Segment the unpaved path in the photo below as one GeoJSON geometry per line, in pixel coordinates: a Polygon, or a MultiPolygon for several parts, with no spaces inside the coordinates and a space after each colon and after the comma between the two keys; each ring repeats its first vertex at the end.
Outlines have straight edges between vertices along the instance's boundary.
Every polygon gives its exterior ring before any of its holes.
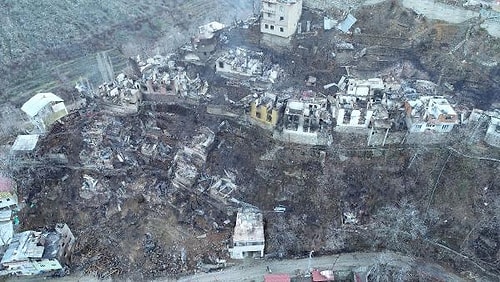
{"type": "MultiPolygon", "coordinates": [[[[463,281],[463,279],[451,273],[446,272],[443,268],[437,265],[428,263],[418,262],[409,257],[390,252],[382,253],[348,253],[332,256],[312,257],[310,266],[313,268],[324,269],[331,269],[332,267],[336,270],[365,269],[367,272],[375,263],[383,263],[400,268],[407,266],[418,269],[418,271],[426,274],[440,281],[463,281]]],[[[245,261],[238,265],[226,269],[222,271],[209,273],[201,273],[181,278],[177,281],[191,282],[198,281],[263,281],[268,265],[273,273],[287,273],[294,276],[297,272],[305,273],[309,266],[309,258],[303,259],[275,260],[251,260],[245,261]]],[[[157,280],[161,282],[166,280],[157,280]]]]}
{"type": "Polygon", "coordinates": [[[401,0],[402,4],[407,8],[411,9],[418,13],[426,16],[427,18],[432,19],[441,20],[456,24],[461,23],[475,17],[479,16],[478,12],[467,10],[463,8],[458,7],[441,3],[431,0],[401,0]]]}

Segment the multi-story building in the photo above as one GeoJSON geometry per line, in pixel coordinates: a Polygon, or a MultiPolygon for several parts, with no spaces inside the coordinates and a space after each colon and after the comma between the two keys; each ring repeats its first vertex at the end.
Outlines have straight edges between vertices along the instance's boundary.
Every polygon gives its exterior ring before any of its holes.
{"type": "Polygon", "coordinates": [[[27,114],[31,120],[34,126],[36,126],[40,132],[45,132],[48,128],[52,124],[68,114],[68,112],[63,101],[64,100],[52,93],[38,93],[28,100],[20,109],[27,114]]]}
{"type": "Polygon", "coordinates": [[[496,115],[492,116],[491,117],[487,131],[485,137],[485,142],[492,146],[500,148],[500,110],[496,115]]]}
{"type": "Polygon", "coordinates": [[[277,101],[277,96],[269,93],[265,93],[265,94],[257,98],[250,103],[250,117],[264,124],[272,127],[276,126],[279,119],[279,112],[283,105],[277,101]]]}
{"type": "Polygon", "coordinates": [[[332,115],[336,120],[336,128],[368,128],[374,112],[373,107],[373,100],[376,95],[382,96],[381,94],[385,87],[381,78],[371,78],[371,79],[363,80],[349,79],[347,82],[342,78],[338,85],[342,92],[338,93],[335,100],[335,104],[332,108],[332,115]]]}
{"type": "Polygon", "coordinates": [[[263,257],[264,255],[265,242],[263,222],[263,215],[257,210],[242,208],[237,214],[236,222],[234,230],[232,246],[229,249],[232,259],[242,259],[248,257],[263,257]]]}
{"type": "Polygon", "coordinates": [[[279,130],[275,131],[274,138],[285,141],[294,143],[316,145],[327,145],[331,143],[331,115],[328,109],[329,104],[327,99],[322,97],[316,97],[312,91],[304,91],[301,97],[288,99],[284,111],[282,125],[279,130]]]}
{"type": "Polygon", "coordinates": [[[442,132],[449,132],[453,129],[454,125],[458,123],[458,115],[448,101],[444,97],[438,96],[423,96],[417,99],[405,102],[406,120],[407,127],[410,132],[423,132],[427,131],[442,132]]]}
{"type": "Polygon", "coordinates": [[[302,13],[302,0],[262,0],[262,5],[261,32],[287,38],[294,34],[297,28],[297,25],[302,13]]]}
{"type": "Polygon", "coordinates": [[[69,263],[74,245],[76,241],[69,227],[65,224],[58,224],[54,230],[39,232],[30,230],[15,234],[4,253],[0,263],[0,276],[5,275],[27,275],[52,274],[63,269],[63,267],[69,263]]]}

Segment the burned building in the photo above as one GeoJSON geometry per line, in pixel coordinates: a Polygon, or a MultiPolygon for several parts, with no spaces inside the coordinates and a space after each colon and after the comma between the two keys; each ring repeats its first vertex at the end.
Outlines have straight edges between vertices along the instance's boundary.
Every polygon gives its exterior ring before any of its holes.
{"type": "Polygon", "coordinates": [[[267,89],[278,79],[282,70],[278,65],[265,60],[263,52],[254,51],[241,48],[239,48],[229,50],[221,55],[215,62],[215,69],[218,74],[225,78],[230,79],[240,80],[242,84],[251,85],[256,88],[267,89]]]}
{"type": "Polygon", "coordinates": [[[203,25],[199,27],[199,33],[191,39],[193,54],[198,57],[194,60],[200,60],[204,61],[214,54],[216,49],[218,45],[218,35],[221,30],[225,28],[224,24],[217,22],[210,22],[209,24],[203,25]]]}
{"type": "Polygon", "coordinates": [[[492,146],[500,148],[500,112],[497,111],[494,115],[491,116],[484,140],[485,140],[485,142],[492,146]]]}
{"type": "Polygon", "coordinates": [[[338,93],[335,100],[335,105],[332,109],[332,114],[336,120],[336,127],[363,128],[368,128],[374,112],[373,105],[375,95],[379,95],[384,89],[384,84],[381,78],[374,78],[370,79],[364,80],[349,79],[347,82],[345,79],[341,79],[338,85],[341,92],[338,93]]]}
{"type": "Polygon", "coordinates": [[[0,210],[9,210],[16,209],[18,206],[18,199],[16,186],[15,182],[11,179],[7,177],[0,174],[0,210]]]}
{"type": "Polygon", "coordinates": [[[297,25],[302,13],[302,0],[262,0],[262,16],[260,25],[260,29],[262,33],[274,35],[287,38],[293,35],[297,29],[297,25]]]}
{"type": "Polygon", "coordinates": [[[326,145],[330,140],[331,116],[328,110],[328,102],[326,98],[318,97],[310,91],[304,91],[299,99],[295,98],[289,99],[286,104],[283,117],[283,125],[279,139],[295,143],[319,145],[321,144],[326,145]]]}
{"type": "Polygon", "coordinates": [[[263,53],[244,49],[242,48],[237,48],[234,50],[230,50],[217,59],[215,67],[217,73],[219,73],[223,76],[230,77],[230,78],[235,76],[240,77],[244,77],[261,76],[263,73],[263,53]]]}
{"type": "Polygon", "coordinates": [[[192,188],[198,178],[201,168],[205,164],[208,152],[215,139],[215,135],[208,127],[202,127],[198,135],[194,137],[190,145],[184,147],[176,153],[173,163],[168,173],[172,176],[172,183],[175,188],[181,188],[188,189],[192,188]]]}
{"type": "Polygon", "coordinates": [[[49,126],[60,119],[68,114],[65,104],[63,99],[52,93],[38,93],[31,98],[26,102],[25,102],[21,108],[22,111],[26,113],[32,122],[35,127],[42,133],[47,131],[49,126]]]}
{"type": "Polygon", "coordinates": [[[423,96],[413,100],[405,101],[406,122],[409,132],[423,132],[427,131],[440,132],[442,133],[451,131],[456,123],[458,125],[458,115],[450,104],[447,99],[441,96],[423,96]]]}
{"type": "Polygon", "coordinates": [[[28,275],[49,274],[63,269],[65,265],[70,262],[71,254],[75,242],[75,238],[69,228],[66,224],[58,224],[54,230],[41,232],[33,231],[25,231],[14,235],[0,262],[1,266],[0,275],[28,275]]]}
{"type": "Polygon", "coordinates": [[[273,127],[277,125],[279,118],[280,111],[283,105],[278,102],[278,97],[275,95],[270,93],[266,93],[253,100],[250,104],[250,117],[255,120],[263,124],[273,127]]]}
{"type": "Polygon", "coordinates": [[[231,258],[236,259],[242,259],[248,257],[263,257],[264,253],[265,241],[264,234],[263,217],[260,211],[250,208],[241,208],[237,214],[236,222],[231,246],[229,249],[231,258]]]}

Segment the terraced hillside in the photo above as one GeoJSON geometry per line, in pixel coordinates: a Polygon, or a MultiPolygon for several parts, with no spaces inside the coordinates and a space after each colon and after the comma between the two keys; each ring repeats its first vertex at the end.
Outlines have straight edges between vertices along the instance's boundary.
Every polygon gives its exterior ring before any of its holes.
{"type": "Polygon", "coordinates": [[[55,0],[51,1],[8,0],[0,2],[0,97],[11,99],[38,89],[72,84],[82,69],[80,75],[91,75],[98,70],[95,60],[95,52],[112,49],[119,51],[113,54],[114,60],[119,60],[120,53],[123,57],[150,52],[160,52],[170,49],[187,40],[200,24],[216,20],[226,23],[250,16],[254,9],[252,0],[204,0],[192,0],[188,1],[172,0],[131,1],[119,0],[102,1],[92,0],[55,0]]]}

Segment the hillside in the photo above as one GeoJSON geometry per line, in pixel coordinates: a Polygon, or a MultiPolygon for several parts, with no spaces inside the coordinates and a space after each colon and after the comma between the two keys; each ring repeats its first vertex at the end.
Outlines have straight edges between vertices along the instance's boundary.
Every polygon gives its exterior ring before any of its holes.
{"type": "Polygon", "coordinates": [[[1,1],[0,9],[0,97],[14,97],[45,85],[63,84],[74,85],[71,77],[66,76],[67,69],[62,64],[71,60],[76,60],[76,68],[82,67],[82,76],[96,70],[95,53],[99,51],[115,49],[123,56],[134,56],[138,54],[170,50],[187,41],[199,25],[216,20],[229,24],[236,19],[245,18],[252,14],[253,4],[252,0],[236,1],[227,0],[215,1],[178,1],[160,0],[131,2],[122,0],[103,1],[87,0],[71,1],[67,0],[37,1],[19,0],[21,1],[1,1]]]}

